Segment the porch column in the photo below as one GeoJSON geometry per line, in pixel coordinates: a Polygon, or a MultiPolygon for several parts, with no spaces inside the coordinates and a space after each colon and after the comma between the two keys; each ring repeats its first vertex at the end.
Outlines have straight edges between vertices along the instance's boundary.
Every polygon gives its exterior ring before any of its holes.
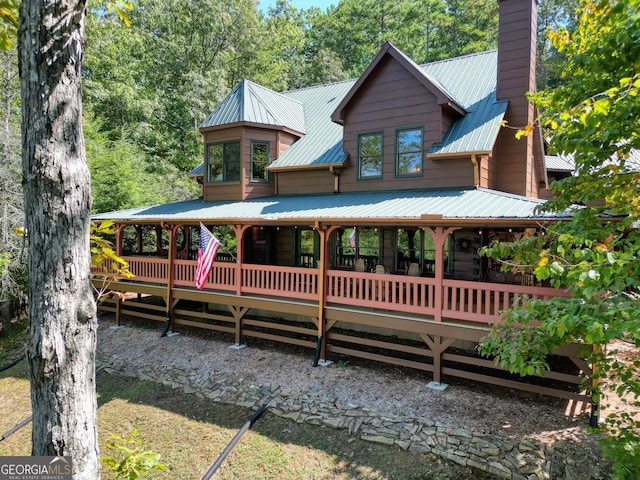
{"type": "Polygon", "coordinates": [[[458,227],[426,227],[425,229],[432,237],[435,249],[435,263],[434,268],[435,278],[434,319],[437,323],[442,321],[442,313],[444,301],[444,289],[443,285],[444,273],[444,247],[446,239],[450,233],[460,228],[458,227]]]}
{"type": "Polygon", "coordinates": [[[333,226],[328,228],[322,226],[317,221],[314,226],[319,235],[320,250],[319,254],[318,271],[318,321],[317,325],[318,331],[317,346],[313,366],[317,366],[319,361],[326,359],[326,341],[324,337],[325,329],[325,311],[326,301],[327,273],[329,261],[328,251],[330,236],[333,231],[339,227],[333,226]]]}
{"type": "Polygon", "coordinates": [[[232,225],[232,227],[236,236],[237,249],[236,268],[236,295],[241,296],[242,294],[242,267],[244,256],[244,252],[243,239],[244,233],[249,227],[249,225],[232,225]]]}
{"type": "MultiPolygon", "coordinates": [[[[170,328],[173,332],[173,302],[172,293],[174,278],[173,272],[175,252],[175,238],[177,227],[176,225],[162,225],[162,228],[166,228],[169,232],[168,260],[167,265],[167,281],[166,304],[166,324],[163,332],[161,336],[166,336],[170,328]]],[[[159,251],[161,245],[159,241],[158,249],[159,251]]],[[[161,235],[159,235],[159,240],[161,239],[161,235]]]]}
{"type": "Polygon", "coordinates": [[[116,226],[115,239],[115,245],[116,255],[120,257],[122,256],[123,244],[123,236],[122,232],[125,226],[124,224],[119,224],[116,226]]]}

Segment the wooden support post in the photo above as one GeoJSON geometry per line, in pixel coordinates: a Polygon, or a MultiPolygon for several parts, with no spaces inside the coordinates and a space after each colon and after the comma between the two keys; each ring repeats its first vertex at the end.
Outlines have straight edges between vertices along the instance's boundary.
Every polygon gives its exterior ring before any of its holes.
{"type": "Polygon", "coordinates": [[[236,236],[236,255],[237,253],[236,262],[236,295],[241,296],[242,294],[243,279],[242,278],[242,267],[244,255],[244,249],[243,240],[244,232],[250,227],[247,225],[232,225],[232,227],[236,236]]]}
{"type": "MultiPolygon", "coordinates": [[[[599,424],[600,404],[600,397],[592,394],[590,421],[590,428],[598,428],[599,424]]],[[[599,378],[597,378],[599,374],[597,360],[595,360],[592,366],[591,381],[592,387],[595,391],[597,389],[600,382],[599,378]]],[[[602,352],[602,346],[595,344],[593,346],[594,357],[597,359],[598,355],[598,350],[600,350],[600,355],[602,352]]]]}
{"type": "MultiPolygon", "coordinates": [[[[175,238],[177,227],[176,225],[166,227],[169,232],[168,260],[167,275],[167,289],[165,303],[166,301],[166,324],[161,336],[166,336],[170,328],[173,333],[174,326],[173,315],[173,305],[172,298],[174,277],[173,272],[175,252],[175,238]]],[[[159,250],[160,245],[158,245],[159,250]]]]}
{"type": "Polygon", "coordinates": [[[425,229],[432,237],[435,249],[435,263],[434,267],[435,277],[435,293],[434,304],[435,310],[434,319],[437,323],[442,321],[442,313],[444,302],[444,289],[443,285],[444,273],[444,247],[447,236],[454,231],[459,229],[459,227],[450,227],[446,228],[442,227],[426,227],[425,229]]]}
{"type": "Polygon", "coordinates": [[[242,321],[244,317],[250,308],[248,307],[243,307],[228,305],[228,308],[234,318],[235,322],[235,342],[238,346],[242,344],[242,321]]]}
{"type": "Polygon", "coordinates": [[[122,302],[120,294],[116,294],[115,313],[115,317],[117,326],[121,326],[121,304],[122,302]]]}
{"type": "Polygon", "coordinates": [[[432,337],[422,333],[421,336],[433,353],[433,381],[439,384],[441,383],[442,353],[455,342],[455,338],[446,338],[436,335],[432,337]]]}
{"type": "Polygon", "coordinates": [[[326,295],[325,291],[326,283],[327,257],[326,253],[327,247],[327,234],[326,229],[321,226],[317,221],[314,227],[319,234],[320,246],[318,281],[318,308],[317,327],[318,331],[317,338],[317,346],[313,366],[317,366],[320,359],[325,359],[326,351],[326,347],[324,339],[324,311],[326,300],[326,295]]]}

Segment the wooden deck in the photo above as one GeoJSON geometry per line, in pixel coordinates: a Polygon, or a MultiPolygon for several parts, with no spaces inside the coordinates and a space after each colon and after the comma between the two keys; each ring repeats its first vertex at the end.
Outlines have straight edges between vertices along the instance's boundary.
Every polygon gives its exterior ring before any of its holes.
{"type": "Polygon", "coordinates": [[[581,391],[580,371],[590,374],[590,367],[581,360],[578,345],[567,346],[556,353],[565,361],[556,362],[559,368],[545,374],[545,378],[516,378],[490,361],[473,354],[473,347],[487,332],[492,323],[499,321],[501,312],[511,307],[518,297],[549,299],[554,296],[566,296],[566,292],[549,288],[419,277],[332,270],[327,270],[324,288],[320,288],[319,269],[216,262],[202,291],[194,287],[196,261],[174,260],[172,280],[168,282],[168,260],[159,258],[125,257],[136,278],[111,283],[112,290],[141,294],[138,298],[122,302],[116,298],[104,301],[99,308],[115,313],[117,320],[123,315],[170,323],[172,329],[188,326],[222,332],[237,344],[248,343],[253,337],[300,346],[314,350],[321,338],[321,359],[328,359],[343,355],[404,366],[430,372],[430,378],[439,383],[443,376],[463,378],[585,402],[589,400],[581,391]]]}

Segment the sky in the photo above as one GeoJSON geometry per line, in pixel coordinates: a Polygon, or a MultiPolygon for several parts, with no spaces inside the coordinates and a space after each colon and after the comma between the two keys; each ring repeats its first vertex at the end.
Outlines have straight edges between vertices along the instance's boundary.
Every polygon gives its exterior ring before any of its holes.
{"type": "MultiPolygon", "coordinates": [[[[289,3],[293,6],[298,9],[307,9],[313,6],[317,7],[324,11],[330,6],[338,3],[338,0],[289,0],[289,3]]],[[[274,6],[277,0],[261,0],[259,6],[262,11],[266,12],[269,6],[274,6]]]]}

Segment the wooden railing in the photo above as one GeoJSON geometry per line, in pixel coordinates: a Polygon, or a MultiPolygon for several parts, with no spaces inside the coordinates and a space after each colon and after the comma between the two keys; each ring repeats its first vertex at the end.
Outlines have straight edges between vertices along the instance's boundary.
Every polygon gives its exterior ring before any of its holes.
{"type": "Polygon", "coordinates": [[[242,264],[242,292],[260,294],[281,296],[313,300],[318,300],[318,270],[308,268],[242,264]]]}
{"type": "Polygon", "coordinates": [[[566,292],[555,288],[466,281],[450,280],[444,279],[443,284],[443,294],[442,317],[486,323],[497,322],[500,318],[500,313],[511,308],[518,298],[524,298],[547,299],[560,296],[565,297],[570,295],[566,292]]]}
{"type": "MultiPolygon", "coordinates": [[[[329,269],[327,273],[326,302],[338,304],[381,309],[432,316],[437,321],[443,318],[471,321],[487,324],[499,321],[501,312],[510,309],[518,298],[537,298],[546,299],[559,296],[568,297],[569,293],[554,288],[443,279],[441,286],[434,277],[421,277],[336,270],[329,269]]],[[[318,301],[319,297],[318,269],[295,267],[215,262],[204,288],[236,292],[241,278],[240,292],[318,301]],[[241,267],[241,275],[237,274],[241,267]]],[[[168,269],[168,259],[141,257],[124,257],[129,263],[130,271],[136,276],[130,281],[166,284],[168,269]]],[[[183,287],[194,287],[197,261],[175,259],[173,265],[173,285],[183,287]]]]}
{"type": "MultiPolygon", "coordinates": [[[[236,291],[237,263],[215,262],[214,263],[203,288],[231,291],[236,291]]],[[[196,275],[197,262],[190,260],[176,260],[174,262],[174,273],[173,277],[175,286],[194,286],[196,275]]]]}
{"type": "Polygon", "coordinates": [[[395,310],[405,312],[433,315],[435,311],[434,305],[435,295],[435,278],[413,277],[396,275],[367,273],[333,270],[328,270],[327,275],[327,301],[342,304],[395,310]]]}

